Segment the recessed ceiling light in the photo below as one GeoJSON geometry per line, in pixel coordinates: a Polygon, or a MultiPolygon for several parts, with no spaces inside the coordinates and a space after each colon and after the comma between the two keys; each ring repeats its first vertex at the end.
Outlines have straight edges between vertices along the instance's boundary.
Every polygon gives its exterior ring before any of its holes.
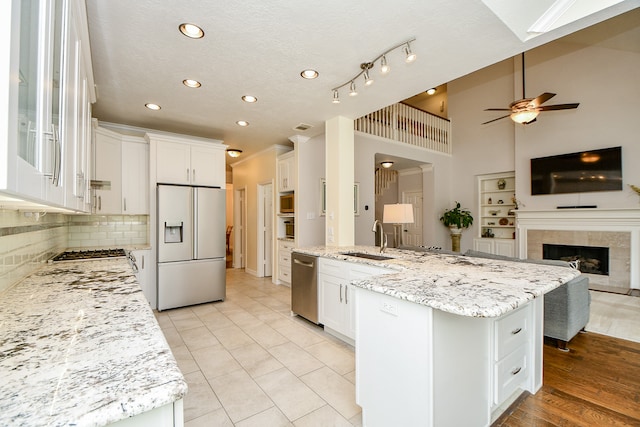
{"type": "Polygon", "coordinates": [[[161,109],[161,106],[157,105],[159,104],[151,103],[146,103],[145,106],[147,108],[151,110],[152,110],[156,111],[161,109]]]}
{"type": "Polygon", "coordinates": [[[307,70],[303,70],[300,74],[303,78],[308,79],[314,79],[318,77],[320,75],[319,74],[316,70],[310,69],[305,69],[307,70]]]}
{"type": "Polygon", "coordinates": [[[255,96],[249,95],[244,95],[243,97],[242,95],[242,100],[249,103],[253,103],[257,102],[257,98],[255,96]]]}
{"type": "Polygon", "coordinates": [[[197,88],[201,87],[201,83],[199,81],[191,79],[185,79],[184,81],[183,79],[183,84],[188,87],[193,88],[197,88]]]}
{"type": "Polygon", "coordinates": [[[191,38],[198,39],[204,37],[204,31],[199,27],[193,24],[185,23],[181,24],[180,23],[179,29],[182,34],[186,36],[191,38]]]}
{"type": "Polygon", "coordinates": [[[242,127],[245,127],[249,125],[249,123],[248,122],[243,120],[238,120],[240,121],[236,121],[236,124],[242,127]]]}
{"type": "Polygon", "coordinates": [[[426,92],[428,95],[432,95],[436,93],[436,88],[431,88],[426,91],[426,92]]]}
{"type": "Polygon", "coordinates": [[[381,166],[384,168],[390,168],[395,163],[392,161],[383,161],[382,163],[381,161],[381,166]]]}

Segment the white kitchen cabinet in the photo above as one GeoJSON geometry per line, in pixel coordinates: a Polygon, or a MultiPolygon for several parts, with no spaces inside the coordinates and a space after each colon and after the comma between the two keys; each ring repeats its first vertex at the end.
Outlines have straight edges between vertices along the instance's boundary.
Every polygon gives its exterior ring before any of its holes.
{"type": "MultiPolygon", "coordinates": [[[[67,207],[65,196],[67,187],[72,187],[74,181],[68,178],[67,169],[72,167],[65,155],[71,148],[67,147],[66,133],[73,129],[67,127],[75,122],[67,115],[80,110],[84,112],[95,97],[88,41],[85,4],[76,0],[55,0],[25,1],[14,0],[1,3],[0,10],[2,26],[7,31],[1,42],[9,60],[0,67],[0,79],[8,83],[8,90],[0,91],[0,104],[7,121],[0,124],[0,157],[2,164],[0,175],[0,191],[22,199],[54,207],[67,207]],[[78,91],[79,82],[88,79],[87,92],[78,91]],[[72,112],[67,106],[71,104],[76,108],[72,112]],[[82,73],[77,65],[82,64],[82,73]]],[[[83,210],[85,205],[74,203],[72,209],[83,210]]]]}
{"type": "Polygon", "coordinates": [[[507,403],[523,391],[535,392],[542,386],[542,298],[537,298],[515,310],[497,318],[480,318],[457,315],[364,289],[356,288],[358,350],[356,354],[356,392],[357,402],[362,408],[363,424],[372,427],[389,425],[452,426],[489,426],[506,409],[507,403]],[[464,410],[460,410],[460,402],[464,402],[464,410]]]}
{"type": "Polygon", "coordinates": [[[93,213],[98,214],[121,214],[122,186],[122,135],[104,128],[99,127],[95,129],[94,154],[95,163],[94,166],[94,180],[98,182],[94,190],[93,213]]]}
{"type": "Polygon", "coordinates": [[[122,145],[122,213],[126,215],[147,215],[149,212],[149,148],[144,138],[139,138],[127,136],[123,136],[122,145]]]}
{"type": "Polygon", "coordinates": [[[278,240],[278,278],[280,282],[283,282],[289,285],[291,284],[291,255],[292,251],[295,247],[295,243],[292,241],[282,240],[278,240]]]}
{"type": "Polygon", "coordinates": [[[145,297],[149,303],[152,309],[156,309],[156,288],[151,270],[155,268],[155,263],[153,262],[151,250],[143,249],[145,250],[135,250],[131,251],[134,257],[138,270],[135,274],[139,284],[145,297]]]}
{"type": "Polygon", "coordinates": [[[480,238],[474,238],[474,250],[503,256],[514,257],[516,256],[515,249],[516,248],[514,240],[506,239],[480,238]]]}
{"type": "Polygon", "coordinates": [[[224,188],[226,184],[225,156],[225,146],[221,144],[206,144],[190,142],[187,138],[180,140],[173,138],[167,141],[168,137],[148,134],[149,140],[157,143],[156,154],[156,177],[158,183],[210,186],[224,188]]]}
{"type": "Polygon", "coordinates": [[[323,258],[320,258],[318,278],[319,300],[318,315],[320,323],[324,325],[325,331],[351,344],[355,343],[355,291],[354,286],[350,284],[351,281],[360,280],[373,276],[390,272],[390,270],[373,266],[323,258]]]}
{"type": "Polygon", "coordinates": [[[278,178],[278,192],[286,192],[295,191],[297,170],[295,163],[295,151],[290,151],[286,153],[278,156],[277,166],[278,178]]]}

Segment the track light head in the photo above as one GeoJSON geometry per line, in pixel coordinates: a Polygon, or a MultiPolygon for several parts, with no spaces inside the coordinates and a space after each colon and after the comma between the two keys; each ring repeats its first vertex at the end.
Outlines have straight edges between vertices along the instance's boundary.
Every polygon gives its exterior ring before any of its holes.
{"type": "Polygon", "coordinates": [[[353,96],[357,96],[358,93],[356,89],[355,82],[351,80],[350,87],[349,95],[353,97],[353,96]]]}
{"type": "Polygon", "coordinates": [[[333,96],[332,103],[337,104],[341,103],[340,102],[338,90],[334,90],[333,92],[333,96]]]}
{"type": "Polygon", "coordinates": [[[389,73],[390,71],[390,67],[387,62],[386,56],[384,55],[382,55],[381,60],[381,64],[380,71],[382,75],[385,75],[389,73]]]}
{"type": "Polygon", "coordinates": [[[417,57],[417,55],[411,51],[410,44],[411,43],[407,42],[405,48],[404,46],[404,50],[406,57],[405,59],[406,63],[410,63],[414,62],[417,57]]]}

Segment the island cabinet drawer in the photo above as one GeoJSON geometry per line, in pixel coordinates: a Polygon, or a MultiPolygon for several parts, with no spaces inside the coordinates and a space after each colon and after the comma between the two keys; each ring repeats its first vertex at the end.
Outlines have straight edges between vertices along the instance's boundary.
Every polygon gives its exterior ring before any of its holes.
{"type": "Polygon", "coordinates": [[[497,362],[528,342],[531,335],[530,316],[530,307],[528,305],[501,318],[495,322],[496,347],[495,352],[495,359],[497,362]]]}
{"type": "Polygon", "coordinates": [[[349,264],[341,261],[334,260],[323,258],[321,258],[319,264],[319,273],[336,277],[340,278],[341,277],[348,278],[348,270],[349,264]]]}
{"type": "Polygon", "coordinates": [[[497,406],[503,402],[515,392],[517,388],[522,386],[529,376],[529,361],[527,355],[528,345],[523,346],[496,364],[495,373],[495,391],[494,402],[497,406]]]}

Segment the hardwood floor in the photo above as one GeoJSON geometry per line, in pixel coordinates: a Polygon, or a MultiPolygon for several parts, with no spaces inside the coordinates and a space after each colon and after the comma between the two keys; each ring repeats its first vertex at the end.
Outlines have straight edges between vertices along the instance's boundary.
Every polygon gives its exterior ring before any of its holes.
{"type": "Polygon", "coordinates": [[[494,427],[550,426],[640,426],[640,343],[618,339],[594,333],[580,333],[569,344],[570,351],[566,353],[557,350],[552,342],[544,343],[544,375],[543,386],[538,393],[523,398],[509,415],[496,421],[494,427]]]}

